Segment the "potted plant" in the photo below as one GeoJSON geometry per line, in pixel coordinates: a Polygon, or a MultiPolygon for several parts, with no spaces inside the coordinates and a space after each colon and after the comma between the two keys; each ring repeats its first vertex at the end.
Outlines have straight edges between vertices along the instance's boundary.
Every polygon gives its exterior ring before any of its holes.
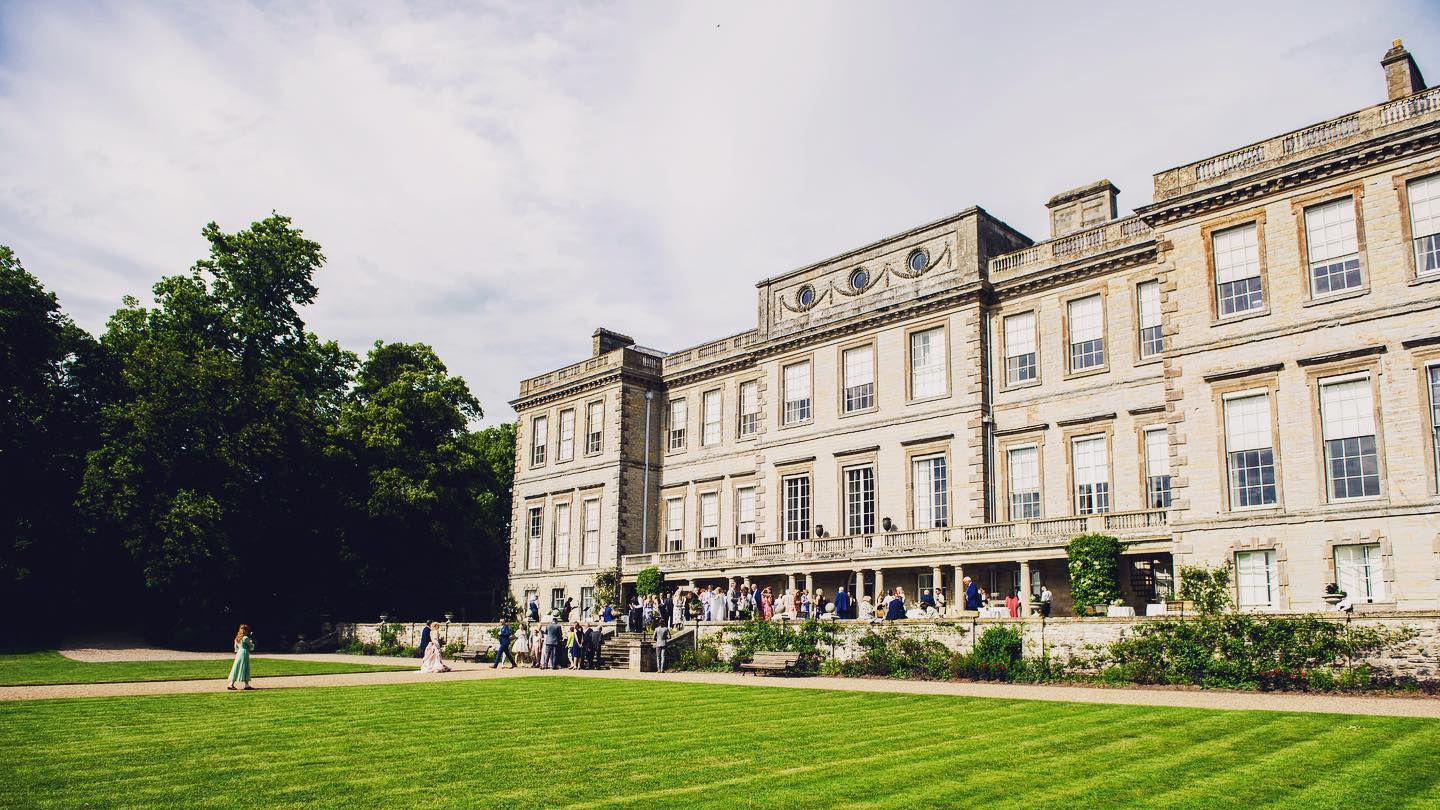
{"type": "Polygon", "coordinates": [[[1341,589],[1337,583],[1332,582],[1326,585],[1325,591],[1323,598],[1326,603],[1333,607],[1346,598],[1346,592],[1341,589]]]}

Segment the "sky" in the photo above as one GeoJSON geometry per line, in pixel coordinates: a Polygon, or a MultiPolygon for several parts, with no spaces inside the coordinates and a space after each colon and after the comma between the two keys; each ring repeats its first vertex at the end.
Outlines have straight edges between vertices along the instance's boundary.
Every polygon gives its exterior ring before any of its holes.
{"type": "Polygon", "coordinates": [[[80,325],[98,334],[127,293],[149,302],[151,284],[202,259],[206,222],[236,231],[274,211],[287,215],[325,250],[318,301],[304,312],[309,329],[362,354],[377,340],[428,342],[481,400],[487,425],[511,419],[520,380],[588,357],[592,330],[605,325],[662,351],[679,349],[755,327],[755,282],[977,204],[1038,240],[1047,235],[1045,200],[1056,192],[1107,177],[1120,187],[1122,213],[1150,201],[1153,173],[1385,100],[1381,55],[1398,36],[1440,84],[1440,2],[1208,2],[1203,4],[990,2],[578,3],[126,3],[0,0],[0,235],[80,325]]]}

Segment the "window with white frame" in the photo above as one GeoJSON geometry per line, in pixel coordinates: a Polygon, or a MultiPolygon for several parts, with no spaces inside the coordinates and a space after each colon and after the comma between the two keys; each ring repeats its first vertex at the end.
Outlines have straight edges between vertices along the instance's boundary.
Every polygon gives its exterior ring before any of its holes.
{"type": "Polygon", "coordinates": [[[1371,385],[1368,376],[1361,376],[1320,382],[1324,450],[1329,494],[1332,501],[1380,495],[1380,478],[1371,385]]]}
{"type": "Polygon", "coordinates": [[[757,528],[757,511],[756,490],[754,486],[736,488],[736,545],[751,545],[756,542],[757,528]]]}
{"type": "Polygon", "coordinates": [[[782,536],[785,541],[792,542],[808,539],[810,535],[811,517],[811,483],[809,475],[794,475],[782,478],[783,508],[783,527],[782,536]]]}
{"type": "Polygon", "coordinates": [[[542,549],[543,507],[532,507],[528,509],[526,556],[526,567],[530,570],[537,570],[541,567],[542,549]]]}
{"type": "Polygon", "coordinates": [[[700,520],[699,549],[714,549],[719,547],[719,496],[717,492],[706,492],[699,495],[700,520]]]}
{"type": "Polygon", "coordinates": [[[1036,314],[1032,311],[1004,317],[1003,321],[1006,385],[1015,385],[1035,380],[1038,376],[1038,354],[1036,344],[1036,314]]]}
{"type": "Polygon", "coordinates": [[[1152,509],[1170,508],[1172,501],[1172,492],[1167,428],[1163,426],[1146,428],[1143,434],[1145,453],[1147,506],[1152,509]]]}
{"type": "Polygon", "coordinates": [[[1105,351],[1103,305],[1102,297],[1098,294],[1069,301],[1067,305],[1070,368],[1072,372],[1105,366],[1105,351]]]}
{"type": "Polygon", "coordinates": [[[1241,551],[1236,553],[1236,572],[1239,600],[1238,605],[1243,608],[1270,607],[1275,606],[1278,589],[1274,550],[1241,551]]]}
{"type": "Polygon", "coordinates": [[[565,600],[565,590],[562,586],[557,588],[552,588],[551,594],[550,607],[551,612],[557,614],[562,613],[565,600]]]}
{"type": "Polygon", "coordinates": [[[1407,182],[1407,193],[1411,225],[1411,232],[1417,275],[1440,274],[1440,173],[1407,182]]]}
{"type": "Polygon", "coordinates": [[[1107,445],[1105,436],[1078,437],[1072,441],[1072,467],[1075,486],[1074,501],[1076,515],[1104,513],[1110,511],[1110,495],[1107,445]]]}
{"type": "Polygon", "coordinates": [[[1038,448],[1032,445],[1023,447],[1014,447],[1007,450],[1008,491],[1009,495],[1009,520],[1014,521],[1030,520],[1041,518],[1041,499],[1038,448]]]}
{"type": "Polygon", "coordinates": [[[1164,348],[1161,307],[1160,285],[1158,281],[1148,281],[1137,285],[1136,291],[1139,322],[1139,352],[1142,359],[1156,356],[1162,353],[1164,348]]]}
{"type": "Polygon", "coordinates": [[[568,568],[570,555],[571,517],[571,507],[569,503],[557,503],[555,507],[555,521],[552,534],[551,555],[551,568],[568,568]]]}
{"type": "Polygon", "coordinates": [[[537,416],[532,421],[532,466],[540,466],[545,464],[547,456],[548,432],[548,419],[544,416],[537,416]]]}
{"type": "Polygon", "coordinates": [[[1212,233],[1211,237],[1215,275],[1218,315],[1224,317],[1259,309],[1264,307],[1256,222],[1212,233]]]}
{"type": "Polygon", "coordinates": [[[604,425],[603,410],[603,401],[595,401],[588,404],[587,413],[586,454],[598,454],[603,448],[603,429],[604,425]]]}
{"type": "Polygon", "coordinates": [[[1310,207],[1304,210],[1310,281],[1312,294],[1317,297],[1360,287],[1362,283],[1353,197],[1348,197],[1310,207]]]}
{"type": "Polygon", "coordinates": [[[582,617],[593,617],[595,614],[595,588],[592,586],[583,586],[580,591],[580,605],[582,617]]]}
{"type": "Polygon", "coordinates": [[[783,370],[783,423],[788,425],[808,421],[811,417],[811,377],[809,360],[785,366],[783,370]]]}
{"type": "Polygon", "coordinates": [[[1231,509],[1271,505],[1277,503],[1277,491],[1269,396],[1267,392],[1233,394],[1223,400],[1230,505],[1231,509]]]}
{"type": "Polygon", "coordinates": [[[1386,597],[1385,585],[1382,573],[1380,544],[1363,544],[1339,545],[1334,547],[1334,556],[1337,584],[1351,602],[1371,602],[1384,601],[1386,597]]]}
{"type": "Polygon", "coordinates": [[[686,426],[688,418],[688,410],[686,400],[682,398],[671,401],[670,406],[668,446],[670,450],[684,450],[686,441],[686,426]]]}
{"type": "Polygon", "coordinates": [[[559,412],[559,434],[557,450],[557,461],[571,461],[574,457],[575,419],[575,412],[572,408],[559,412]]]}
{"type": "Polygon", "coordinates": [[[711,446],[717,444],[721,441],[721,418],[722,404],[721,399],[722,393],[720,389],[704,392],[702,399],[702,430],[701,443],[705,446],[711,446]]]}
{"type": "Polygon", "coordinates": [[[866,345],[845,350],[842,355],[843,383],[843,411],[848,413],[870,409],[875,405],[874,376],[874,345],[866,345]]]}
{"type": "Polygon", "coordinates": [[[948,473],[945,455],[937,455],[912,460],[912,485],[914,528],[921,529],[942,528],[948,526],[948,473]]]}
{"type": "Polygon", "coordinates": [[[583,564],[588,565],[598,564],[600,541],[600,501],[596,499],[589,499],[583,503],[584,531],[583,564]]]}
{"type": "Polygon", "coordinates": [[[844,487],[845,511],[844,534],[849,535],[873,534],[875,530],[875,474],[873,465],[845,467],[844,471],[844,487]]]}
{"type": "Polygon", "coordinates": [[[666,552],[675,552],[684,550],[684,497],[666,499],[666,552]]]}
{"type": "Polygon", "coordinates": [[[744,437],[756,434],[759,428],[760,408],[758,392],[758,382],[754,381],[741,383],[739,390],[739,417],[738,432],[739,436],[744,437]]]}
{"type": "Polygon", "coordinates": [[[943,326],[910,333],[910,357],[911,397],[916,399],[944,395],[946,387],[945,369],[946,355],[943,326]]]}
{"type": "Polygon", "coordinates": [[[1437,490],[1440,490],[1440,363],[1428,366],[1427,371],[1432,429],[1432,449],[1434,456],[1437,490]]]}

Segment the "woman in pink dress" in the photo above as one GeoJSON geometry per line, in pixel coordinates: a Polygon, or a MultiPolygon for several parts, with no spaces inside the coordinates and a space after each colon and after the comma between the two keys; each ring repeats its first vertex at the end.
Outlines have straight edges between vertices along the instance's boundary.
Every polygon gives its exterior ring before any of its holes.
{"type": "Polygon", "coordinates": [[[449,667],[443,663],[439,632],[441,627],[437,621],[430,625],[431,632],[430,640],[424,652],[420,671],[427,673],[440,673],[452,671],[449,667]]]}
{"type": "Polygon", "coordinates": [[[1011,594],[1005,599],[1005,603],[1009,616],[1013,618],[1018,618],[1020,601],[1018,595],[1018,590],[1012,589],[1011,594]]]}
{"type": "Polygon", "coordinates": [[[771,620],[773,617],[773,594],[771,588],[767,586],[763,591],[762,595],[761,604],[762,616],[764,620],[771,620]]]}

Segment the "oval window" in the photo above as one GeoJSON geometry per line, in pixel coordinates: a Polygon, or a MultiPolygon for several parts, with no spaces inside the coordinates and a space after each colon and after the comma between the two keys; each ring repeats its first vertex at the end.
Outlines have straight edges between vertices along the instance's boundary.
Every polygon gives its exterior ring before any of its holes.
{"type": "Polygon", "coordinates": [[[868,269],[861,267],[854,270],[850,277],[850,285],[854,291],[863,291],[870,284],[870,275],[868,269]]]}
{"type": "Polygon", "coordinates": [[[929,262],[928,253],[923,249],[916,249],[910,253],[907,259],[907,266],[912,273],[919,273],[923,272],[927,269],[929,262]]]}
{"type": "Polygon", "coordinates": [[[797,295],[797,301],[800,306],[804,308],[808,308],[814,304],[816,297],[815,291],[813,287],[806,285],[800,289],[797,295]]]}

